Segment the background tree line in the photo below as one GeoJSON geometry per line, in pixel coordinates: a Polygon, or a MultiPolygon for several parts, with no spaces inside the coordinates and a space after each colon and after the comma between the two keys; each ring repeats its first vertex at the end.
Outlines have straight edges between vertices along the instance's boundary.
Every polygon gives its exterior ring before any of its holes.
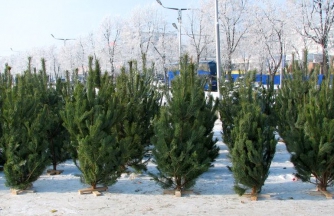
{"type": "MultiPolygon", "coordinates": [[[[329,0],[288,0],[280,1],[262,0],[258,1],[244,0],[219,0],[219,15],[222,61],[225,72],[232,72],[235,62],[244,66],[240,68],[246,71],[256,68],[260,72],[276,73],[287,55],[294,53],[294,58],[302,60],[302,50],[306,49],[312,52],[322,54],[326,67],[322,67],[321,73],[326,74],[330,60],[328,56],[333,48],[333,25],[334,19],[333,2],[329,0]]],[[[54,46],[20,52],[8,57],[0,58],[0,64],[8,63],[12,68],[12,73],[19,73],[25,69],[25,62],[28,56],[32,57],[31,66],[39,69],[40,63],[39,59],[44,58],[48,73],[54,77],[58,75],[65,77],[64,71],[68,70],[72,73],[76,69],[81,73],[88,73],[88,56],[98,57],[102,71],[108,71],[112,74],[120,74],[122,66],[126,66],[128,61],[132,59],[138,59],[138,66],[155,63],[155,73],[163,74],[166,64],[178,61],[178,45],[177,32],[166,19],[163,8],[157,4],[153,4],[134,9],[129,17],[106,16],[96,30],[66,43],[66,46],[58,47],[54,46]]],[[[199,8],[183,12],[182,39],[182,53],[188,53],[194,62],[205,59],[210,60],[215,59],[214,6],[214,1],[201,0],[199,8]]]]}

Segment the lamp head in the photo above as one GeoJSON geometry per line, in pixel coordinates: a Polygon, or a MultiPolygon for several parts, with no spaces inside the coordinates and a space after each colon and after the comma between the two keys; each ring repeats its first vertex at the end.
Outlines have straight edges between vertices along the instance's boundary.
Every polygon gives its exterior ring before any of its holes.
{"type": "Polygon", "coordinates": [[[178,28],[176,24],[174,23],[172,23],[173,27],[177,29],[178,31],[178,28]]]}
{"type": "Polygon", "coordinates": [[[160,0],[156,0],[158,4],[160,4],[162,7],[162,4],[160,0]]]}

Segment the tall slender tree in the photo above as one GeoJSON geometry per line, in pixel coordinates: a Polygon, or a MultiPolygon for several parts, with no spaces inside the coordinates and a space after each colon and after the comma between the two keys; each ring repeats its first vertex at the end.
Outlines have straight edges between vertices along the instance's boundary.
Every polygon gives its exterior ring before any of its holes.
{"type": "Polygon", "coordinates": [[[306,182],[310,182],[316,185],[319,190],[326,191],[328,186],[332,184],[334,179],[333,160],[334,151],[332,142],[333,126],[333,102],[334,93],[332,87],[332,81],[328,80],[318,87],[316,78],[307,79],[307,67],[302,71],[294,71],[293,75],[293,79],[286,79],[282,88],[277,97],[278,121],[278,130],[281,137],[283,138],[287,148],[291,155],[291,160],[297,172],[297,177],[306,182]]]}
{"type": "Polygon", "coordinates": [[[2,114],[3,123],[2,134],[3,132],[2,145],[4,147],[6,158],[6,162],[4,166],[4,170],[6,178],[6,185],[12,188],[19,189],[27,189],[42,174],[49,162],[49,153],[45,130],[47,126],[45,120],[47,116],[46,108],[41,99],[42,98],[41,85],[43,77],[31,71],[31,58],[29,58],[28,68],[22,76],[16,76],[16,83],[13,87],[11,82],[7,83],[8,88],[5,89],[3,101],[2,114]]]}
{"type": "Polygon", "coordinates": [[[203,84],[196,75],[193,64],[188,64],[188,60],[185,56],[181,69],[181,73],[172,84],[171,93],[172,97],[168,98],[167,105],[161,108],[160,115],[155,119],[154,128],[155,135],[152,139],[154,146],[153,152],[154,158],[154,162],[157,164],[158,174],[151,174],[156,181],[164,188],[168,188],[172,187],[176,190],[184,190],[193,186],[200,175],[207,171],[218,154],[219,149],[216,145],[216,140],[213,140],[213,136],[212,129],[217,118],[216,114],[217,102],[210,96],[206,99],[203,89],[203,84]]]}
{"type": "MultiPolygon", "coordinates": [[[[77,164],[82,173],[82,178],[84,182],[91,185],[94,190],[100,183],[104,186],[111,185],[115,183],[120,175],[125,162],[124,156],[125,146],[116,139],[116,133],[114,128],[118,121],[122,120],[121,111],[119,104],[119,100],[115,97],[114,90],[115,87],[111,78],[106,74],[101,77],[101,72],[96,59],[95,63],[96,67],[93,71],[91,64],[86,88],[82,83],[78,82],[75,87],[73,97],[66,102],[65,110],[62,114],[65,126],[71,134],[74,146],[72,147],[76,152],[76,156],[79,163],[77,164]]],[[[90,62],[93,62],[91,57],[90,62]]]]}
{"type": "Polygon", "coordinates": [[[268,176],[271,163],[275,153],[276,143],[274,132],[275,126],[274,121],[275,115],[273,108],[273,83],[269,84],[268,89],[262,86],[254,89],[252,76],[248,76],[245,80],[239,81],[239,86],[233,90],[235,94],[225,88],[225,92],[231,92],[223,99],[229,101],[222,105],[220,109],[223,117],[222,121],[227,123],[223,125],[224,135],[224,140],[229,148],[230,152],[230,157],[232,164],[231,170],[235,179],[235,183],[234,190],[240,195],[244,194],[247,189],[251,189],[252,196],[257,196],[268,176]],[[233,105],[229,108],[227,105],[233,105]]]}
{"type": "Polygon", "coordinates": [[[298,0],[300,1],[296,1],[296,4],[301,6],[301,10],[303,23],[302,29],[299,29],[300,33],[305,37],[310,39],[317,44],[321,46],[322,52],[322,68],[321,73],[328,76],[329,63],[328,48],[330,35],[334,22],[334,2],[331,0],[302,0],[304,1],[298,0]]]}
{"type": "Polygon", "coordinates": [[[64,108],[65,103],[64,98],[63,90],[67,83],[62,83],[60,78],[57,79],[55,87],[48,83],[49,78],[46,71],[45,60],[46,59],[42,59],[41,62],[42,67],[40,71],[41,79],[41,91],[43,92],[41,100],[41,103],[43,103],[46,109],[47,114],[44,120],[46,123],[46,138],[49,145],[49,149],[51,162],[53,167],[53,170],[57,170],[57,165],[61,163],[70,158],[68,153],[69,139],[69,133],[63,125],[63,121],[60,115],[60,113],[64,108]]]}
{"type": "Polygon", "coordinates": [[[130,61],[130,70],[127,74],[124,67],[120,75],[117,79],[116,90],[117,88],[116,94],[120,99],[120,104],[121,104],[124,116],[122,121],[117,124],[117,134],[118,140],[127,140],[130,151],[127,152],[129,153],[126,166],[131,166],[136,169],[146,169],[145,163],[143,163],[143,158],[146,153],[148,153],[150,145],[151,145],[150,140],[153,135],[153,124],[152,124],[154,116],[158,114],[161,101],[161,94],[157,91],[155,89],[153,85],[153,77],[146,68],[140,73],[137,68],[132,66],[136,62],[130,61]]]}

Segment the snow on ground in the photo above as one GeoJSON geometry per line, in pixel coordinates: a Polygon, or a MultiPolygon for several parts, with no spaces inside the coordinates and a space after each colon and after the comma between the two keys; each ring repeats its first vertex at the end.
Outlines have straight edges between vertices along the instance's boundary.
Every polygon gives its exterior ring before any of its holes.
{"type": "MultiPolygon", "coordinates": [[[[262,194],[271,194],[269,198],[263,197],[256,201],[251,201],[246,197],[240,197],[233,192],[233,177],[226,167],[230,164],[227,154],[227,147],[222,143],[220,134],[221,126],[217,121],[214,129],[215,137],[219,138],[220,155],[210,170],[199,178],[194,188],[194,193],[179,198],[172,195],[163,195],[163,191],[146,173],[140,174],[123,174],[117,183],[109,187],[108,191],[97,197],[91,194],[79,195],[77,190],[89,187],[80,182],[80,173],[72,162],[68,161],[60,165],[58,169],[63,169],[64,173],[56,176],[42,175],[34,184],[35,193],[28,193],[16,195],[11,194],[9,189],[5,185],[4,173],[0,172],[0,215],[117,215],[208,215],[212,216],[229,215],[318,215],[334,215],[334,200],[326,198],[315,191],[315,186],[309,183],[304,183],[295,178],[293,166],[289,161],[289,155],[283,143],[279,142],[277,146],[277,151],[271,167],[270,174],[262,190],[262,194]]],[[[154,164],[149,164],[148,169],[153,172],[156,170],[154,164]]],[[[333,189],[329,188],[330,192],[334,193],[333,189]]]]}

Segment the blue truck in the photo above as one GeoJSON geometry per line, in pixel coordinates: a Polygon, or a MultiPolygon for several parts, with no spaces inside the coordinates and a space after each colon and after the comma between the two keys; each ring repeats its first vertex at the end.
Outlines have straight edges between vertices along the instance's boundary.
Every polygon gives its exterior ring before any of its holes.
{"type": "MultiPolygon", "coordinates": [[[[216,62],[214,61],[200,61],[198,65],[197,75],[202,78],[206,80],[205,84],[204,89],[206,91],[217,91],[217,73],[216,62]]],[[[180,74],[180,72],[178,68],[178,63],[174,63],[176,64],[171,64],[166,68],[168,68],[167,77],[169,86],[171,86],[171,82],[174,78],[180,74]]]]}

